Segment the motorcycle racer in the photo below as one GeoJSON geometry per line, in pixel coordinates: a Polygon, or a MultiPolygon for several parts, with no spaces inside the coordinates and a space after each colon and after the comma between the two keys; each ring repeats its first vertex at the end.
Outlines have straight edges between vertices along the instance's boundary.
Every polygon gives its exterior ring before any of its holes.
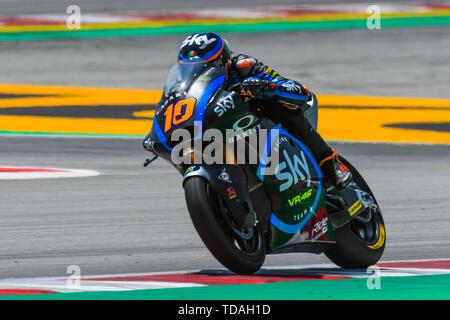
{"type": "Polygon", "coordinates": [[[215,33],[197,33],[185,38],[178,54],[178,60],[168,72],[161,99],[154,113],[151,131],[144,140],[144,147],[154,155],[143,163],[145,167],[159,157],[171,164],[181,175],[187,208],[193,224],[202,241],[217,260],[230,270],[239,274],[252,274],[261,268],[267,254],[294,252],[323,252],[335,263],[344,268],[363,269],[376,263],[382,255],[386,241],[384,224],[380,209],[371,190],[360,173],[348,160],[338,156],[317,133],[317,97],[300,83],[283,77],[271,68],[255,58],[245,54],[233,54],[227,41],[215,33]],[[263,172],[268,163],[273,170],[263,172]]]}
{"type": "Polygon", "coordinates": [[[219,35],[214,33],[197,33],[187,37],[183,42],[178,55],[178,62],[187,64],[204,63],[209,62],[218,67],[223,68],[227,75],[227,82],[230,87],[238,83],[242,87],[241,94],[247,98],[250,103],[257,103],[264,115],[273,121],[282,124],[297,138],[306,144],[311,150],[329,183],[339,188],[343,187],[350,181],[351,175],[350,171],[340,160],[338,155],[324,140],[317,131],[313,128],[304,114],[306,103],[316,96],[305,86],[296,81],[285,78],[273,69],[254,57],[244,54],[233,54],[229,43],[219,35]]]}

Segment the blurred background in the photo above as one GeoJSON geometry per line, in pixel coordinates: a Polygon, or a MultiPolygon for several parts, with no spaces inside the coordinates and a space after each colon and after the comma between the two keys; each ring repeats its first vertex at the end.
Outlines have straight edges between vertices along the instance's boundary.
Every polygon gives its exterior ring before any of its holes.
{"type": "MultiPolygon", "coordinates": [[[[141,140],[150,129],[152,116],[168,71],[175,62],[180,44],[187,35],[200,31],[219,31],[230,43],[234,52],[256,56],[284,76],[302,82],[319,95],[319,130],[334,148],[358,167],[371,186],[383,210],[388,237],[384,260],[445,258],[449,256],[450,198],[447,191],[450,185],[450,1],[379,1],[375,2],[323,0],[317,1],[215,1],[77,0],[0,0],[0,244],[0,278],[64,275],[68,265],[79,265],[85,274],[102,274],[220,268],[201,242],[190,222],[178,173],[160,159],[145,170],[141,165],[146,156],[141,146],[141,140]],[[80,169],[98,172],[98,176],[55,179],[29,179],[18,169],[14,177],[11,167],[80,169]],[[370,5],[378,6],[381,12],[380,29],[374,29],[373,11],[366,12],[370,5]],[[67,8],[77,4],[81,12],[80,29],[68,29],[78,21],[67,8]]],[[[329,262],[325,257],[308,254],[269,256],[266,265],[305,265],[329,262]]]]}

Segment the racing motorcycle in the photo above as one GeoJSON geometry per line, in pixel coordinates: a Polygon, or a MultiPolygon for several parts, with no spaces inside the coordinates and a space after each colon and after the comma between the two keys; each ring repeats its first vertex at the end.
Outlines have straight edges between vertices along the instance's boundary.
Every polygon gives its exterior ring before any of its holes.
{"type": "MultiPolygon", "coordinates": [[[[274,254],[298,252],[323,253],[337,265],[343,268],[364,269],[378,262],[382,255],[386,244],[386,231],[380,208],[373,193],[358,170],[342,156],[341,161],[352,171],[352,180],[343,188],[338,189],[327,184],[320,168],[307,146],[300,141],[279,124],[267,119],[247,98],[237,83],[231,90],[223,70],[211,64],[184,64],[178,63],[170,70],[161,101],[155,113],[151,133],[144,139],[144,147],[153,154],[153,158],[145,160],[144,167],[160,156],[169,162],[184,176],[183,185],[188,210],[195,228],[205,245],[217,260],[230,270],[239,274],[251,274],[257,272],[263,264],[267,254],[274,254]],[[178,143],[171,138],[176,129],[182,128],[192,133],[192,141],[208,129],[213,128],[225,133],[226,129],[238,129],[233,139],[244,138],[246,144],[250,145],[248,137],[266,131],[266,147],[255,163],[188,163],[175,163],[172,156],[178,143]],[[272,174],[262,174],[262,170],[267,167],[267,150],[277,150],[278,163],[272,174]],[[249,216],[254,217],[254,223],[246,223],[249,216]]],[[[317,128],[318,110],[316,97],[313,93],[304,111],[311,124],[317,128]]],[[[187,148],[182,155],[193,160],[198,149],[187,148]]]]}

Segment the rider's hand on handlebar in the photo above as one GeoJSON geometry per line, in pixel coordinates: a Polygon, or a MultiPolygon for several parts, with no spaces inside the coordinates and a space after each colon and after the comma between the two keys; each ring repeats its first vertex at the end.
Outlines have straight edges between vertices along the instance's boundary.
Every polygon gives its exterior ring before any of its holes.
{"type": "Polygon", "coordinates": [[[255,77],[251,77],[246,79],[241,83],[241,90],[240,94],[244,96],[250,97],[254,97],[258,98],[263,96],[266,93],[273,91],[275,88],[275,84],[272,83],[266,80],[263,80],[255,77]]]}

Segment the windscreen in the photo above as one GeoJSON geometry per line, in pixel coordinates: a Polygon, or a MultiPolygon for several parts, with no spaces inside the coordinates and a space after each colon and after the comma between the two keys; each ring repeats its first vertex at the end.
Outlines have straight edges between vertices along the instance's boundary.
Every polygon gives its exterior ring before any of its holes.
{"type": "Polygon", "coordinates": [[[177,63],[170,69],[164,88],[164,92],[165,96],[185,90],[194,79],[199,75],[203,73],[206,69],[211,68],[212,65],[208,63],[196,64],[185,64],[177,63]]]}

